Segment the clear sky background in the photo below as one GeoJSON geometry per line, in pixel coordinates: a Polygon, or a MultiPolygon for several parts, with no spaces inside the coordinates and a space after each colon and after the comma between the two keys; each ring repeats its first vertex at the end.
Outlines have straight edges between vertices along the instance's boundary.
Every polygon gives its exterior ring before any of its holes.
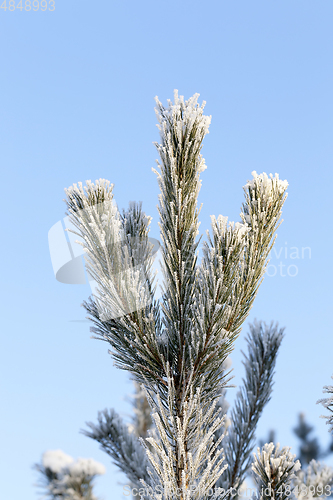
{"type": "MultiPolygon", "coordinates": [[[[252,319],[273,320],[287,328],[276,366],[274,393],[259,424],[257,438],[266,438],[269,429],[276,429],[279,443],[290,446],[295,454],[299,444],[292,431],[302,410],[324,446],[330,439],[325,421],[319,418],[325,409],[316,404],[333,373],[332,304],[332,206],[333,58],[333,0],[298,0],[140,1],[55,1],[55,12],[0,10],[0,128],[2,228],[1,373],[0,454],[1,500],[37,500],[36,474],[31,468],[46,450],[59,448],[74,457],[91,457],[105,464],[108,473],[96,481],[96,492],[106,500],[123,499],[120,481],[127,482],[95,442],[79,433],[87,421],[96,421],[98,411],[112,406],[125,417],[132,409],[123,398],[133,390],[127,374],[114,368],[105,343],[90,339],[89,323],[73,321],[86,318],[80,303],[90,295],[89,285],[66,285],[55,281],[48,246],[48,230],[65,215],[64,188],[86,179],[106,178],[115,184],[114,195],[119,208],[126,208],[130,200],[142,201],[144,212],[153,217],[150,236],[159,239],[157,203],[159,190],[153,168],[157,154],[152,142],[159,139],[154,110],[156,94],[164,104],[176,88],[186,99],[198,92],[213,120],[202,151],[208,167],[202,175],[200,230],[202,234],[210,226],[210,215],[226,215],[238,221],[244,186],[252,171],[277,173],[289,182],[288,196],[270,268],[232,356],[236,385],[240,384],[243,373],[240,350],[245,348],[244,338],[252,319]]],[[[232,402],[236,389],[228,391],[232,402]]]]}

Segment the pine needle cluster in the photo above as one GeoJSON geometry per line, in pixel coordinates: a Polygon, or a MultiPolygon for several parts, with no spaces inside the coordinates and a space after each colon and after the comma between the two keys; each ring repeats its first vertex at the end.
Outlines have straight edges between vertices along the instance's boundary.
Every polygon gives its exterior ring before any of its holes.
{"type": "MultiPolygon", "coordinates": [[[[129,428],[113,410],[100,411],[97,424],[91,424],[85,434],[96,440],[125,474],[134,490],[133,497],[161,500],[221,500],[237,496],[237,491],[251,466],[251,455],[255,442],[255,431],[258,420],[271,395],[275,362],[284,331],[277,326],[254,323],[247,338],[248,354],[244,355],[245,377],[229,419],[226,414],[225,394],[230,380],[227,361],[253,304],[266,269],[269,254],[274,243],[288,184],[276,175],[252,172],[253,179],[245,184],[239,223],[229,222],[226,216],[211,216],[211,228],[204,243],[202,261],[198,263],[199,208],[197,204],[201,181],[200,176],[206,167],[201,151],[204,137],[208,133],[211,117],[203,115],[205,102],[200,107],[197,93],[187,101],[175,91],[174,102],[169,101],[165,108],[156,97],[156,105],[160,142],[155,144],[160,157],[155,172],[160,189],[159,204],[163,283],[161,299],[156,300],[156,275],[153,271],[153,255],[149,232],[150,217],[145,216],[140,203],[132,203],[121,215],[113,199],[113,185],[103,179],[66,188],[66,202],[73,229],[86,253],[86,267],[95,284],[94,295],[83,304],[93,325],[91,329],[95,337],[107,342],[116,367],[129,371],[139,393],[135,425],[129,428]]],[[[273,492],[280,485],[289,486],[298,467],[287,449],[280,450],[266,444],[252,465],[261,486],[270,485],[273,492]]]]}

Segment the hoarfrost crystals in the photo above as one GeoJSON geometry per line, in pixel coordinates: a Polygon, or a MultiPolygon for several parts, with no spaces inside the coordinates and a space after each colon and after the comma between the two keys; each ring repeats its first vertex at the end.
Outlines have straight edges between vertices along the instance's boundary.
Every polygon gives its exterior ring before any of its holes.
{"type": "Polygon", "coordinates": [[[69,465],[69,470],[72,475],[89,475],[87,476],[101,475],[105,474],[106,471],[104,466],[100,463],[96,461],[91,458],[87,459],[82,458],[78,458],[77,461],[69,465]]]}
{"type": "MultiPolygon", "coordinates": [[[[274,498],[279,494],[273,489],[277,489],[279,484],[283,484],[285,489],[296,476],[295,473],[302,467],[298,459],[295,463],[295,455],[290,454],[290,447],[283,447],[281,450],[279,443],[275,447],[274,443],[266,443],[261,450],[258,447],[257,451],[258,455],[254,455],[254,461],[252,465],[252,469],[255,475],[255,479],[260,488],[268,488],[273,492],[268,496],[274,498]]],[[[285,498],[282,494],[281,499],[285,498]]]]}
{"type": "Polygon", "coordinates": [[[93,476],[96,475],[103,475],[105,472],[105,467],[100,463],[90,458],[91,459],[78,458],[76,462],[72,457],[68,455],[59,449],[60,450],[51,450],[47,451],[43,454],[42,461],[42,465],[46,468],[50,469],[54,473],[59,474],[65,471],[69,471],[72,475],[81,475],[81,474],[93,476]]]}
{"type": "Polygon", "coordinates": [[[235,237],[235,242],[240,243],[245,235],[251,230],[247,223],[243,223],[230,221],[228,225],[228,217],[220,215],[216,218],[213,214],[211,217],[212,224],[217,224],[220,230],[221,235],[224,237],[228,234],[235,237]]]}
{"type": "Polygon", "coordinates": [[[80,458],[76,461],[70,456],[66,454],[61,450],[49,450],[42,455],[42,464],[36,464],[35,467],[43,476],[43,480],[40,484],[44,489],[47,496],[53,499],[58,498],[73,500],[98,500],[93,493],[93,481],[96,475],[101,475],[105,473],[105,467],[101,464],[92,459],[88,459],[80,458]]]}
{"type": "MultiPolygon", "coordinates": [[[[76,184],[65,190],[70,215],[69,220],[78,231],[68,228],[69,232],[80,236],[83,241],[75,241],[84,247],[86,265],[96,305],[102,321],[122,316],[149,304],[151,299],[146,283],[144,265],[149,267],[150,259],[145,259],[147,248],[146,239],[139,237],[130,238],[124,229],[124,222],[113,199],[113,185],[104,179],[100,179],[93,183],[87,180],[84,190],[81,183],[76,184]]],[[[145,223],[150,224],[151,217],[145,217],[145,223]]]]}
{"type": "MultiPolygon", "coordinates": [[[[177,125],[179,132],[178,138],[184,133],[187,127],[191,128],[196,120],[200,121],[200,127],[204,135],[209,133],[209,126],[211,122],[211,116],[203,116],[203,110],[206,104],[205,100],[200,107],[197,101],[200,95],[198,92],[186,101],[184,101],[184,96],[178,96],[178,90],[174,90],[174,103],[168,99],[168,108],[163,108],[163,114],[165,118],[172,119],[173,123],[177,123],[177,125]]],[[[162,124],[164,120],[160,114],[160,111],[162,104],[156,95],[155,100],[158,106],[155,110],[159,123],[162,124]]],[[[161,124],[157,126],[161,131],[161,124]]]]}
{"type": "Polygon", "coordinates": [[[322,495],[328,497],[327,493],[331,491],[331,487],[333,484],[333,469],[320,463],[315,460],[312,460],[305,471],[301,470],[297,473],[296,477],[293,482],[293,486],[296,487],[295,491],[297,492],[296,497],[297,499],[308,500],[313,500],[311,499],[322,495]]]}
{"type": "Polygon", "coordinates": [[[59,449],[60,450],[52,450],[46,451],[43,455],[42,459],[42,463],[44,467],[49,469],[55,473],[60,473],[62,469],[67,467],[74,462],[74,459],[59,449]]]}
{"type": "MultiPolygon", "coordinates": [[[[331,412],[330,415],[326,415],[326,416],[322,415],[321,418],[323,418],[327,419],[327,420],[326,424],[330,426],[329,431],[329,432],[333,433],[333,386],[324,386],[323,391],[324,393],[328,393],[332,395],[328,398],[319,399],[316,404],[320,403],[328,410],[331,412]]],[[[331,378],[333,379],[333,375],[331,378]]]]}
{"type": "Polygon", "coordinates": [[[288,185],[287,180],[279,180],[279,174],[275,173],[275,177],[270,172],[269,176],[265,173],[259,174],[259,176],[255,170],[251,172],[253,179],[247,182],[243,189],[254,189],[256,188],[260,190],[263,195],[265,193],[268,198],[271,198],[274,190],[281,194],[287,189],[288,185]]]}
{"type": "MultiPolygon", "coordinates": [[[[158,206],[162,244],[162,269],[164,280],[161,317],[158,303],[153,302],[150,250],[147,243],[149,218],[144,225],[135,210],[129,211],[128,220],[119,216],[112,202],[112,189],[102,178],[94,184],[88,181],[85,194],[81,184],[66,191],[73,222],[85,243],[87,270],[95,280],[97,289],[94,299],[84,305],[95,324],[91,331],[110,344],[117,367],[128,370],[144,388],[155,425],[148,434],[138,432],[139,422],[146,423],[143,405],[135,425],[136,432],[123,423],[114,412],[106,410],[98,416],[98,425],[87,424],[93,431],[85,434],[99,442],[133,484],[152,487],[163,485],[167,490],[160,496],[165,500],[174,500],[180,495],[181,500],[225,499],[221,495],[210,497],[209,492],[213,487],[228,483],[227,489],[240,485],[250,465],[250,455],[254,446],[254,432],[259,417],[270,396],[275,359],[282,335],[273,328],[270,336],[260,327],[249,341],[249,366],[244,391],[240,393],[230,422],[226,417],[227,403],[223,398],[229,381],[228,358],[249,312],[261,281],[284,200],[283,193],[287,185],[286,181],[253,172],[254,179],[247,184],[241,222],[228,222],[228,217],[212,216],[212,235],[204,245],[201,266],[197,265],[199,222],[198,197],[201,185],[200,174],[206,167],[201,151],[204,136],[208,133],[211,117],[203,114],[205,103],[199,106],[197,93],[185,102],[175,89],[173,103],[169,100],[166,109],[156,97],[156,111],[161,142],[155,144],[161,160],[156,162],[161,172],[155,171],[161,192],[158,206]],[[140,226],[144,237],[135,239],[140,226]],[[268,356],[265,347],[269,341],[272,349],[268,356]],[[118,243],[124,240],[124,249],[118,243]],[[227,426],[229,434],[224,441],[227,426]]],[[[297,470],[298,464],[285,448],[275,450],[268,444],[258,459],[269,483],[273,475],[283,475],[285,466],[297,470]]],[[[69,464],[68,471],[74,474],[76,470],[99,470],[81,459],[75,464],[69,464]]]]}

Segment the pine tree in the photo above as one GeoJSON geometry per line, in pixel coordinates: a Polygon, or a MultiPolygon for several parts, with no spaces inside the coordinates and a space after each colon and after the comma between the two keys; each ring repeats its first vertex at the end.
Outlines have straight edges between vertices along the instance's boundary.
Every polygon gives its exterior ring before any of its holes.
{"type": "MultiPolygon", "coordinates": [[[[256,423],[271,394],[272,372],[282,334],[276,327],[255,326],[248,340],[249,350],[244,388],[239,394],[228,429],[228,436],[224,437],[227,421],[221,404],[230,380],[225,364],[252,306],[265,272],[268,255],[273,245],[288,184],[277,176],[253,173],[253,179],[244,186],[245,199],[240,214],[241,222],[228,222],[227,217],[211,215],[211,232],[204,243],[202,262],[198,264],[199,227],[197,201],[201,184],[200,175],[206,167],[201,151],[203,139],[208,132],[211,117],[203,115],[204,105],[198,106],[198,93],[186,101],[175,92],[175,99],[165,107],[156,99],[161,143],[155,143],[160,156],[159,172],[155,170],[161,192],[159,199],[163,281],[163,295],[161,300],[155,300],[156,286],[153,271],[152,246],[148,238],[150,219],[142,211],[141,204],[132,203],[122,216],[113,202],[113,185],[103,179],[73,186],[65,190],[68,213],[86,253],[86,267],[96,285],[93,297],[83,304],[93,324],[92,333],[110,345],[110,352],[117,367],[129,371],[134,381],[143,388],[150,406],[153,425],[147,437],[135,435],[113,410],[99,413],[98,424],[89,424],[91,431],[85,433],[96,440],[127,475],[130,483],[142,488],[141,497],[151,499],[220,499],[230,496],[231,489],[239,486],[249,466],[249,456],[252,449],[256,423]]],[[[287,465],[280,474],[287,485],[294,467],[288,453],[283,450],[273,452],[287,465]]]]}
{"type": "Polygon", "coordinates": [[[299,413],[299,421],[297,427],[293,429],[295,434],[297,435],[301,442],[299,450],[299,459],[302,465],[309,464],[312,460],[316,460],[320,459],[325,458],[333,452],[333,441],[332,438],[326,449],[323,449],[316,437],[312,437],[308,436],[313,432],[313,427],[306,422],[304,413],[299,413]]]}
{"type": "MultiPolygon", "coordinates": [[[[318,399],[317,404],[319,403],[323,405],[328,411],[329,409],[330,415],[328,416],[323,416],[320,418],[326,418],[327,422],[325,423],[330,426],[329,431],[333,436],[333,386],[324,386],[323,391],[325,393],[331,394],[331,396],[327,398],[318,399]]],[[[333,374],[331,378],[333,379],[333,374]]]]}
{"type": "Polygon", "coordinates": [[[39,482],[38,486],[44,490],[45,494],[43,498],[48,498],[51,500],[98,500],[93,491],[93,482],[96,476],[104,474],[105,470],[104,466],[92,459],[86,459],[80,458],[76,461],[70,456],[66,454],[61,450],[49,450],[43,454],[41,463],[35,464],[33,468],[39,472],[39,482]]]}
{"type": "MultiPolygon", "coordinates": [[[[305,419],[305,414],[301,412],[298,417],[298,425],[293,430],[299,439],[300,443],[298,457],[297,457],[303,466],[309,465],[311,461],[326,458],[333,453],[333,434],[325,450],[320,444],[317,437],[310,437],[314,427],[308,424],[305,419]]],[[[270,430],[267,441],[260,440],[260,447],[264,446],[265,442],[269,443],[271,442],[275,443],[276,439],[274,430],[270,430]]]]}
{"type": "MultiPolygon", "coordinates": [[[[290,448],[279,449],[279,443],[276,447],[273,442],[264,445],[261,450],[258,448],[252,467],[259,490],[256,497],[262,500],[275,498],[284,499],[291,497],[300,500],[312,500],[316,498],[325,498],[332,497],[333,491],[333,468],[317,461],[315,457],[325,457],[332,452],[331,445],[326,452],[321,451],[317,441],[308,439],[308,435],[313,429],[305,421],[304,415],[300,413],[300,423],[294,430],[303,443],[300,450],[300,455],[302,459],[302,470],[300,460],[295,461],[296,455],[291,455],[290,448]],[[306,470],[304,464],[308,464],[306,470]]],[[[333,397],[319,399],[316,403],[320,403],[333,414],[333,397]]],[[[326,419],[330,427],[329,431],[333,436],[332,415],[321,417],[326,419]]],[[[324,386],[324,392],[333,394],[333,386],[324,386]]]]}

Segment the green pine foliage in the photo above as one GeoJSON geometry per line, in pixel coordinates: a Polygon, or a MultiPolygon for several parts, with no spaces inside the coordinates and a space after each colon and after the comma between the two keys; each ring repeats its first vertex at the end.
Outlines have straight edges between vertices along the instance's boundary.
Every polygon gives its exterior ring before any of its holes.
{"type": "Polygon", "coordinates": [[[252,173],[253,179],[244,186],[244,202],[241,208],[240,222],[230,222],[221,215],[211,217],[211,229],[204,244],[202,262],[198,263],[199,228],[197,200],[201,184],[200,175],[206,167],[201,151],[204,137],[208,132],[211,118],[203,114],[204,103],[199,107],[197,94],[187,101],[175,91],[174,102],[165,107],[156,99],[161,140],[156,146],[160,159],[156,173],[160,189],[159,202],[163,282],[163,297],[157,301],[152,249],[149,239],[150,218],[145,215],[140,204],[131,203],[128,210],[120,214],[113,200],[113,185],[103,179],[73,186],[65,190],[68,213],[86,253],[86,268],[96,284],[94,295],[83,304],[93,325],[91,329],[95,337],[107,342],[116,366],[130,372],[132,378],[145,392],[150,408],[150,423],[145,428],[145,433],[131,431],[113,410],[100,413],[97,424],[89,424],[92,431],[86,434],[97,440],[114,461],[127,475],[130,483],[142,488],[141,498],[171,500],[222,499],[230,495],[221,486],[239,487],[250,465],[249,459],[254,443],[254,432],[259,417],[271,394],[272,376],[277,353],[282,337],[282,331],[273,326],[253,325],[248,341],[249,353],[246,359],[246,375],[243,388],[238,396],[229,427],[222,402],[231,374],[225,369],[226,363],[250,311],[263,278],[286,196],[287,182],[271,175],[252,173]]]}

